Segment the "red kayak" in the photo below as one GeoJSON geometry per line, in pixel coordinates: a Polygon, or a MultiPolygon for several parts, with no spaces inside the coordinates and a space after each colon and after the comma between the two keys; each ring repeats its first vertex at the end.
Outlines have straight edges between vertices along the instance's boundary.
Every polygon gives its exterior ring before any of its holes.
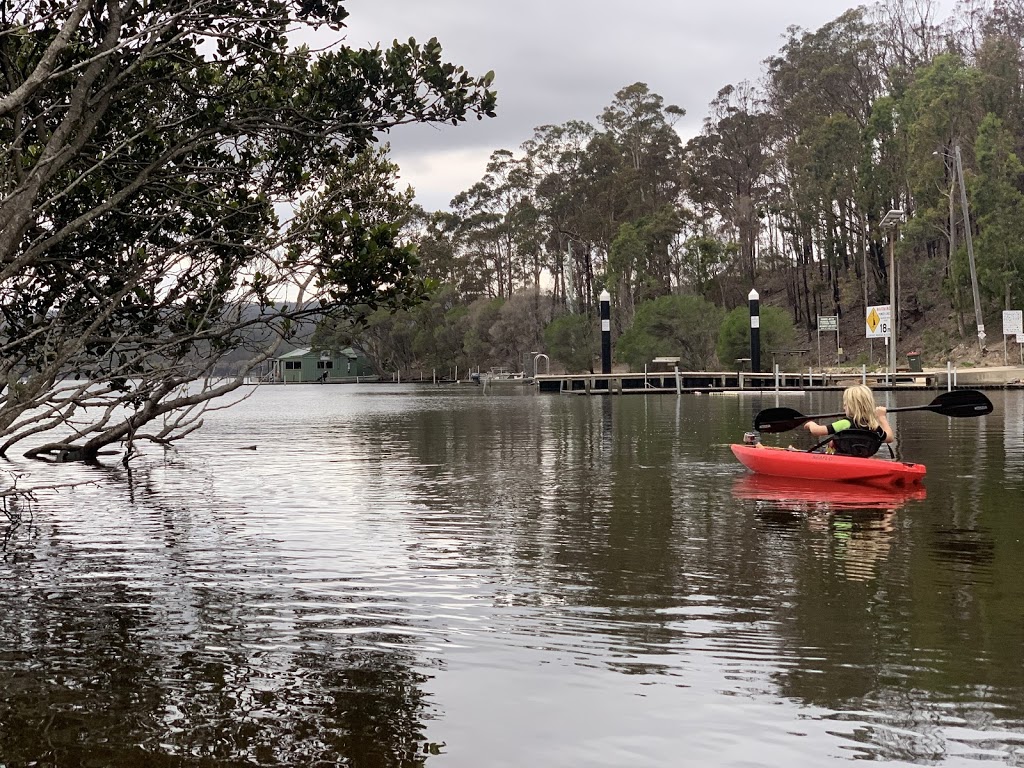
{"type": "Polygon", "coordinates": [[[749,469],[759,474],[798,479],[864,483],[882,486],[896,486],[920,483],[926,473],[925,465],[874,458],[865,458],[769,447],[734,444],[730,447],[738,460],[749,469]]]}

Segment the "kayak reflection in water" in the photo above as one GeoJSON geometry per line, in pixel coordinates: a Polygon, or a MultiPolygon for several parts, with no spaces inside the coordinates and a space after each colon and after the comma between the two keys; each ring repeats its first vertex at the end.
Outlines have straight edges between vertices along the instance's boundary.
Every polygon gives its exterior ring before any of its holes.
{"type": "Polygon", "coordinates": [[[883,406],[876,406],[871,389],[864,384],[848,387],[843,394],[843,406],[846,417],[826,425],[821,425],[814,421],[808,421],[803,425],[813,436],[840,435],[831,441],[829,452],[845,455],[873,455],[882,443],[892,443],[894,439],[893,432],[886,415],[887,409],[883,406]],[[852,431],[847,437],[839,434],[850,430],[856,430],[858,439],[854,439],[852,431]]]}
{"type": "Polygon", "coordinates": [[[761,474],[744,474],[735,481],[732,488],[734,498],[761,502],[775,510],[796,513],[820,512],[827,513],[839,512],[876,511],[893,512],[906,506],[908,502],[927,499],[927,490],[920,484],[897,486],[874,486],[866,484],[825,480],[795,479],[761,474]]]}

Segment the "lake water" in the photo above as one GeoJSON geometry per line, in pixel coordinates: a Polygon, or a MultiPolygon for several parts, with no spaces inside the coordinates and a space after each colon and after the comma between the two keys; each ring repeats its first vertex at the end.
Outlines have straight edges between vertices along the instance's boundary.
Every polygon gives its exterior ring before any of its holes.
{"type": "MultiPolygon", "coordinates": [[[[915,494],[842,493],[753,482],[728,451],[760,408],[782,405],[810,414],[840,410],[838,394],[592,397],[481,392],[473,387],[298,385],[262,388],[233,408],[209,414],[205,428],[171,452],[151,447],[132,470],[10,464],[36,482],[91,483],[40,496],[0,551],[0,767],[17,766],[637,766],[821,766],[861,758],[906,765],[1024,765],[1024,515],[1024,395],[992,391],[993,415],[953,420],[928,412],[893,414],[899,455],[929,465],[924,490],[915,494]]],[[[891,406],[928,403],[935,391],[877,395],[891,406]]],[[[776,444],[811,444],[803,431],[767,437],[776,444]]]]}

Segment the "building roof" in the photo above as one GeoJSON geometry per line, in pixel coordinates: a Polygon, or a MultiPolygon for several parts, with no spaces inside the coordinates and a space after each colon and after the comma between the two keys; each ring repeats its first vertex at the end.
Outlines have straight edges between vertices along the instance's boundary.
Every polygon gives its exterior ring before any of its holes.
{"type": "MultiPolygon", "coordinates": [[[[276,359],[288,359],[301,358],[312,353],[312,347],[301,347],[281,355],[276,359]]],[[[352,359],[356,359],[364,356],[359,352],[350,346],[338,351],[335,355],[352,359]]]]}

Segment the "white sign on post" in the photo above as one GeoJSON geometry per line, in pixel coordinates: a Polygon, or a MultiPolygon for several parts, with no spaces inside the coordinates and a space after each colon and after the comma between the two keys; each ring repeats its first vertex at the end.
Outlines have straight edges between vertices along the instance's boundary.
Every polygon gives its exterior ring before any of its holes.
{"type": "Polygon", "coordinates": [[[818,354],[818,364],[821,368],[821,343],[820,338],[823,331],[836,333],[837,364],[841,355],[841,349],[839,343],[839,335],[838,316],[821,316],[817,316],[818,354]]]}
{"type": "Polygon", "coordinates": [[[1017,336],[1024,335],[1024,313],[1020,310],[1005,310],[1002,312],[1003,332],[1004,336],[1009,335],[1013,335],[1017,336]]]}
{"type": "MultiPolygon", "coordinates": [[[[1014,336],[1017,343],[1024,345],[1024,324],[1021,310],[1004,310],[1002,314],[1004,349],[1004,364],[1007,364],[1007,349],[1006,336],[1014,336]]],[[[1020,352],[1022,365],[1024,365],[1024,346],[1021,346],[1020,352]]]]}
{"type": "Polygon", "coordinates": [[[891,316],[890,305],[886,305],[868,306],[866,316],[866,338],[884,338],[888,339],[890,336],[890,320],[891,316]]]}

